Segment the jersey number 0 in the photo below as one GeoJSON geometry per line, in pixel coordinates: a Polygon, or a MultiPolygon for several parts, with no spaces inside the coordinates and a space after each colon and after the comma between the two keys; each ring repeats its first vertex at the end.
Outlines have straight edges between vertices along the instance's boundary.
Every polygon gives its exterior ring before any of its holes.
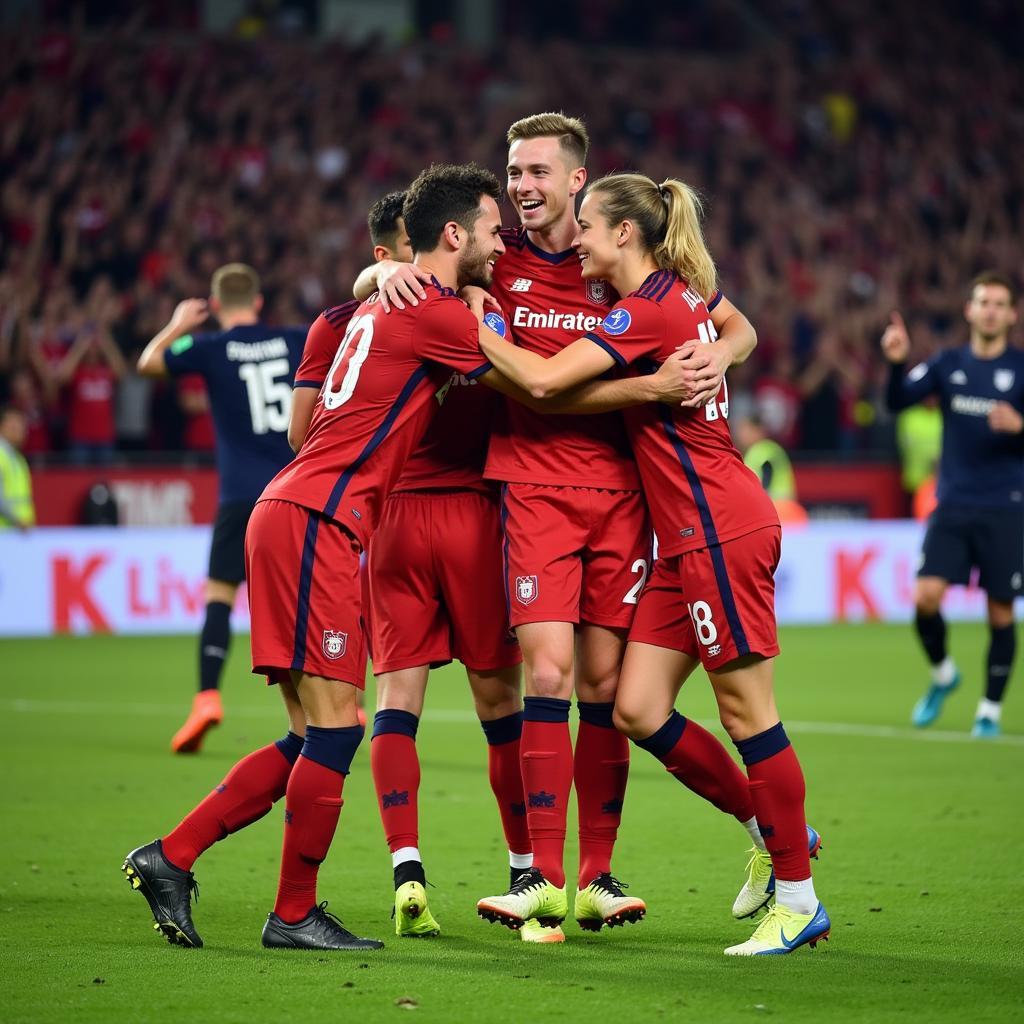
{"type": "Polygon", "coordinates": [[[374,321],[372,316],[367,314],[352,320],[338,349],[324,385],[323,402],[326,409],[333,410],[342,406],[351,398],[356,386],[362,366],[369,353],[374,331],[374,321]],[[348,356],[347,368],[339,386],[335,388],[335,377],[348,356]]]}

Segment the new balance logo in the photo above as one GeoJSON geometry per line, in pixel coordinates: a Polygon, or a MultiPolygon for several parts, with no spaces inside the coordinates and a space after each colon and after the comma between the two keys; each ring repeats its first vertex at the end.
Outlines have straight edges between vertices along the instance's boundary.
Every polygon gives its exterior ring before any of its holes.
{"type": "Polygon", "coordinates": [[[967,385],[967,376],[965,372],[961,370],[955,370],[950,376],[950,383],[957,385],[967,385]]]}
{"type": "Polygon", "coordinates": [[[528,793],[529,806],[532,808],[554,808],[556,799],[554,794],[542,790],[537,793],[528,793]]]}
{"type": "Polygon", "coordinates": [[[386,793],[382,795],[382,806],[385,810],[391,808],[409,804],[409,791],[400,791],[394,790],[390,793],[386,793]]]}
{"type": "Polygon", "coordinates": [[[511,813],[517,817],[526,817],[526,807],[525,802],[520,802],[518,803],[512,803],[510,806],[511,813]]]}
{"type": "Polygon", "coordinates": [[[525,292],[529,291],[533,283],[532,279],[518,278],[513,281],[510,287],[510,291],[517,292],[525,292]]]}
{"type": "Polygon", "coordinates": [[[762,826],[759,824],[759,828],[762,838],[766,840],[774,836],[774,826],[762,826]]]}
{"type": "Polygon", "coordinates": [[[601,813],[609,815],[620,815],[623,807],[623,801],[620,799],[614,799],[602,803],[601,808],[601,813]]]}
{"type": "Polygon", "coordinates": [[[285,810],[284,814],[285,824],[289,826],[292,822],[293,816],[293,812],[289,810],[285,810]]]}
{"type": "Polygon", "coordinates": [[[215,793],[221,794],[225,792],[227,788],[227,784],[221,783],[215,787],[215,793]]]}

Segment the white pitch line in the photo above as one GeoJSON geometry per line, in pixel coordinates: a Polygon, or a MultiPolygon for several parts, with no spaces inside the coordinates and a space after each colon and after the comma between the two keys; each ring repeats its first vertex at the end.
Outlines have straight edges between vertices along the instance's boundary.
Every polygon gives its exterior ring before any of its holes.
{"type": "MultiPolygon", "coordinates": [[[[99,702],[8,698],[0,700],[0,712],[13,712],[17,714],[38,714],[158,716],[173,716],[181,713],[182,705],[135,702],[99,702]]],[[[811,735],[844,736],[859,738],[955,743],[979,743],[967,733],[944,730],[922,730],[893,726],[835,722],[813,722],[786,720],[785,725],[787,732],[811,735]]],[[[427,720],[452,724],[476,724],[478,720],[473,711],[456,709],[428,710],[424,716],[427,720]]],[[[258,719],[279,717],[282,709],[271,702],[265,707],[234,707],[229,713],[234,717],[258,719]]],[[[984,741],[984,745],[1024,746],[1024,735],[1005,735],[996,739],[984,741]]],[[[719,722],[705,720],[700,723],[710,729],[721,731],[719,722]]]]}

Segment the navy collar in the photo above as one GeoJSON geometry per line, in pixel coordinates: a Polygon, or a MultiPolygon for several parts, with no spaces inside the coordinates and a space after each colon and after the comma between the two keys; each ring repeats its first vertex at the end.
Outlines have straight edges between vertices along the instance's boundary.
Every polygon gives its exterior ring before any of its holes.
{"type": "Polygon", "coordinates": [[[554,264],[559,264],[575,254],[575,250],[571,247],[564,251],[557,253],[551,253],[541,249],[529,239],[527,232],[524,230],[524,239],[527,246],[535,255],[548,262],[554,264]]]}

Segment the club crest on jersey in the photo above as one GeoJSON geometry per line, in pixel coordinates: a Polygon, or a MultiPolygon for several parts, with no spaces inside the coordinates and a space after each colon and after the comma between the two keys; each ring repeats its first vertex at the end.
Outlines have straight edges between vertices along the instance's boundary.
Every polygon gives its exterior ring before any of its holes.
{"type": "Polygon", "coordinates": [[[994,387],[1001,392],[1007,392],[1012,388],[1015,377],[1014,371],[1007,369],[997,369],[994,373],[994,387]]]}
{"type": "Polygon", "coordinates": [[[523,605],[529,605],[538,597],[538,578],[535,574],[529,576],[520,576],[516,578],[516,597],[518,602],[523,605]]]}
{"type": "Polygon", "coordinates": [[[324,630],[323,634],[322,647],[323,652],[326,657],[331,660],[336,660],[342,657],[346,653],[347,647],[347,633],[328,630],[324,630]]]}
{"type": "Polygon", "coordinates": [[[586,287],[588,300],[595,303],[603,303],[607,301],[608,297],[608,286],[606,281],[602,280],[587,280],[586,287]]]}
{"type": "Polygon", "coordinates": [[[607,334],[615,336],[620,335],[627,331],[631,325],[631,317],[629,311],[624,308],[621,307],[613,309],[604,319],[603,324],[603,329],[607,334]]]}
{"type": "Polygon", "coordinates": [[[483,320],[484,324],[500,337],[504,338],[507,332],[507,328],[504,318],[497,312],[492,311],[485,314],[483,320]]]}

